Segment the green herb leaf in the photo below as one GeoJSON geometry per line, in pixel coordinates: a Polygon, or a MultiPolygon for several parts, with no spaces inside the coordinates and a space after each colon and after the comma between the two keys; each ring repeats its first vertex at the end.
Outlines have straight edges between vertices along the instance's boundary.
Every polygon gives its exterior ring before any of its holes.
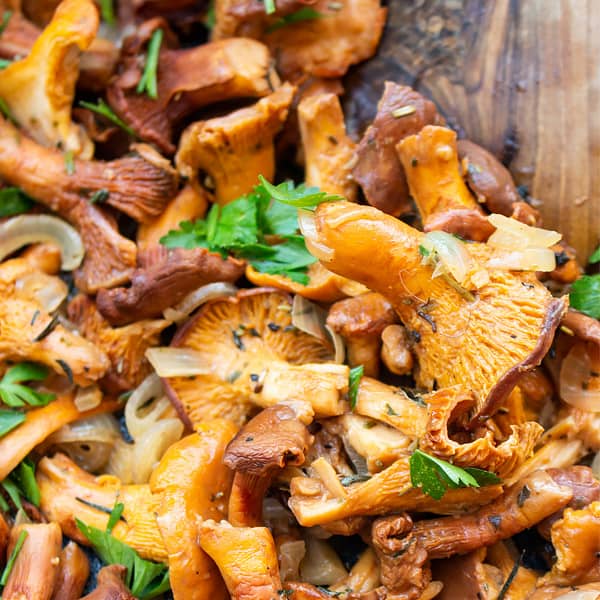
{"type": "Polygon", "coordinates": [[[348,393],[350,406],[353,411],[356,405],[360,382],[363,376],[364,370],[364,366],[360,365],[351,369],[350,368],[349,379],[349,389],[348,393]]]}
{"type": "Polygon", "coordinates": [[[153,33],[149,43],[146,58],[145,67],[141,78],[135,91],[139,94],[146,93],[151,99],[158,99],[158,93],[157,74],[160,49],[163,37],[163,33],[162,29],[156,29],[153,33]]]}
{"type": "Polygon", "coordinates": [[[14,125],[18,127],[18,123],[8,105],[4,99],[0,97],[0,111],[4,116],[8,120],[14,125]]]}
{"type": "Polygon", "coordinates": [[[4,570],[0,579],[0,585],[4,587],[7,583],[11,572],[13,568],[19,553],[28,535],[27,530],[22,530],[19,535],[4,570]]]}
{"type": "Polygon", "coordinates": [[[275,0],[263,0],[266,14],[271,14],[275,12],[276,10],[275,0]]]}
{"type": "Polygon", "coordinates": [[[267,33],[270,33],[288,25],[304,21],[319,19],[325,17],[325,15],[310,7],[304,7],[293,13],[282,17],[276,21],[267,29],[267,33]]]}
{"type": "Polygon", "coordinates": [[[122,129],[132,137],[136,137],[134,130],[118,117],[111,108],[103,99],[99,99],[96,104],[80,100],[79,105],[106,118],[108,120],[122,129]]]}
{"type": "Polygon", "coordinates": [[[0,59],[0,70],[2,70],[6,68],[12,64],[13,62],[12,60],[6,59],[0,59]]]}
{"type": "Polygon", "coordinates": [[[30,502],[36,506],[39,507],[41,497],[40,492],[35,476],[35,466],[29,458],[25,458],[11,474],[14,478],[24,497],[30,502]]]}
{"type": "Polygon", "coordinates": [[[478,487],[502,482],[494,473],[474,468],[462,468],[423,452],[417,449],[411,456],[409,463],[412,486],[416,488],[420,487],[424,493],[437,500],[441,499],[448,489],[455,489],[463,487],[478,487]]]}
{"type": "Polygon", "coordinates": [[[89,202],[92,204],[100,203],[100,204],[105,202],[109,199],[110,193],[105,189],[100,189],[93,193],[93,194],[90,198],[89,202]]]}
{"type": "Polygon", "coordinates": [[[8,478],[0,483],[10,498],[17,509],[23,509],[20,496],[21,494],[19,489],[15,482],[8,478]]]}
{"type": "Polygon", "coordinates": [[[259,175],[260,184],[270,196],[277,201],[294,206],[297,208],[314,208],[324,202],[337,201],[345,199],[341,196],[328,194],[315,187],[306,187],[304,183],[295,187],[292,181],[286,181],[276,186],[270,183],[261,175],[259,175]]]}
{"type": "Polygon", "coordinates": [[[215,9],[214,0],[210,2],[210,3],[203,21],[204,25],[210,30],[212,30],[216,23],[216,14],[215,9]]]}
{"type": "Polygon", "coordinates": [[[593,264],[600,262],[600,245],[592,254],[590,257],[588,263],[593,264]]]}
{"type": "Polygon", "coordinates": [[[8,410],[0,410],[0,437],[2,437],[17,427],[25,421],[26,417],[24,413],[18,411],[8,410]]]}
{"type": "Polygon", "coordinates": [[[44,406],[56,398],[54,394],[38,392],[22,384],[21,382],[28,381],[41,381],[47,377],[48,371],[45,367],[32,363],[24,362],[9,368],[0,382],[0,398],[7,406],[14,407],[21,407],[27,404],[31,406],[44,406]]]}
{"type": "Polygon", "coordinates": [[[9,187],[0,189],[0,217],[7,217],[23,213],[30,209],[33,205],[33,200],[26,195],[23,191],[16,187],[9,187]]]}
{"type": "Polygon", "coordinates": [[[0,23],[0,35],[2,34],[8,25],[13,14],[11,10],[5,10],[3,13],[2,17],[2,21],[0,23]]]}
{"type": "Polygon", "coordinates": [[[188,249],[199,247],[209,247],[206,238],[207,227],[205,221],[201,220],[195,222],[185,221],[179,223],[179,229],[170,231],[158,241],[168,248],[173,248],[180,247],[188,249]]]}
{"type": "Polygon", "coordinates": [[[75,172],[75,165],[73,152],[69,150],[64,153],[65,169],[66,173],[71,177],[75,172]]]}
{"type": "Polygon", "coordinates": [[[594,275],[584,275],[573,283],[571,287],[570,298],[570,303],[571,307],[596,319],[600,319],[600,274],[594,275]]]}
{"type": "Polygon", "coordinates": [[[126,583],[133,595],[141,600],[147,600],[170,589],[167,566],[142,559],[136,551],[107,532],[86,524],[79,519],[75,519],[78,528],[93,546],[94,550],[105,564],[120,564],[127,568],[126,583]]]}
{"type": "Polygon", "coordinates": [[[257,209],[256,202],[250,197],[244,196],[233,202],[221,207],[218,214],[218,227],[214,228],[214,232],[212,236],[208,238],[212,247],[216,249],[228,249],[240,247],[258,242],[257,209]]]}
{"type": "Polygon", "coordinates": [[[113,0],[100,0],[100,9],[102,20],[108,24],[112,26],[116,24],[116,19],[113,4],[113,0]]]}
{"type": "Polygon", "coordinates": [[[111,534],[115,526],[119,521],[123,512],[124,508],[124,504],[122,503],[116,502],[110,514],[109,519],[107,523],[106,530],[107,533],[111,534]]]}

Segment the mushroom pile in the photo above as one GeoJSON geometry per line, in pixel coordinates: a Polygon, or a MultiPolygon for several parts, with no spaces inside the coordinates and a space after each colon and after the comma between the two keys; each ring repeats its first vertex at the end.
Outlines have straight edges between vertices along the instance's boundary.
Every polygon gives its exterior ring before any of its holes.
{"type": "Polygon", "coordinates": [[[224,600],[408,600],[600,598],[600,274],[585,273],[560,233],[543,229],[540,214],[494,155],[456,134],[428,98],[395,82],[386,83],[372,123],[358,136],[345,130],[342,77],[356,64],[374,56],[387,14],[378,0],[217,0],[209,6],[196,0],[5,0],[0,17],[0,575],[2,598],[28,600],[127,599],[224,600]]]}

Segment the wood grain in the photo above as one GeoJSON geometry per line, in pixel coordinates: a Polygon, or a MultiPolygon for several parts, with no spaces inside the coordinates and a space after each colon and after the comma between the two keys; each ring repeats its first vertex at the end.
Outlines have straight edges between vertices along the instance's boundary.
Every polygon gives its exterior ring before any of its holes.
{"type": "Polygon", "coordinates": [[[600,1],[593,0],[390,0],[388,25],[377,57],[359,67],[347,79],[348,98],[345,105],[351,130],[359,132],[371,118],[384,81],[389,79],[411,85],[435,101],[444,115],[460,134],[490,149],[509,167],[519,185],[527,185],[534,202],[539,202],[546,227],[559,229],[584,261],[598,243],[600,236],[600,34],[600,1]]]}

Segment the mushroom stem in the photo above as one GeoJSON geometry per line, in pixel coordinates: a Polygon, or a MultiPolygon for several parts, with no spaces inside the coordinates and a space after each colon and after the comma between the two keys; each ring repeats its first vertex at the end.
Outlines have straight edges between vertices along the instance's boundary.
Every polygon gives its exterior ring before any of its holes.
{"type": "Polygon", "coordinates": [[[27,536],[17,556],[3,592],[2,597],[11,600],[19,598],[34,598],[38,600],[50,600],[58,578],[59,570],[62,536],[60,528],[57,523],[41,523],[37,524],[24,524],[13,528],[10,537],[9,553],[12,549],[23,531],[27,536]]]}
{"type": "Polygon", "coordinates": [[[234,527],[258,527],[264,524],[262,516],[263,508],[263,499],[273,479],[274,473],[270,476],[263,476],[244,473],[240,471],[236,471],[233,482],[228,509],[228,520],[234,527]]]}
{"type": "Polygon", "coordinates": [[[54,594],[51,600],[77,600],[80,598],[88,578],[90,569],[88,558],[78,545],[71,540],[62,550],[60,556],[60,569],[54,594]]]}
{"type": "Polygon", "coordinates": [[[81,600],[136,600],[127,588],[124,582],[127,571],[125,566],[114,564],[102,568],[99,572],[97,578],[97,587],[89,594],[81,598],[81,600]]]}

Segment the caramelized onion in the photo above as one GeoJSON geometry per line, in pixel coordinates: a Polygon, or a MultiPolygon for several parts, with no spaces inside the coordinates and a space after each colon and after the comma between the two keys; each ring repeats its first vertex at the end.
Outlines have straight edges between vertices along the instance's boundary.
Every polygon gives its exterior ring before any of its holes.
{"type": "Polygon", "coordinates": [[[316,229],[315,217],[313,212],[305,210],[298,210],[298,221],[300,230],[304,237],[306,246],[310,253],[318,259],[325,262],[333,260],[334,250],[330,248],[318,241],[318,235],[316,229]]]}
{"type": "Polygon", "coordinates": [[[208,374],[211,372],[202,363],[202,354],[188,348],[166,347],[155,347],[147,349],[145,356],[160,377],[179,377],[208,374]]]}
{"type": "Polygon", "coordinates": [[[443,231],[431,231],[424,235],[422,246],[429,252],[436,252],[439,262],[434,271],[432,276],[435,277],[447,273],[453,277],[460,284],[462,284],[473,267],[473,261],[470,254],[467,249],[466,245],[454,236],[443,231]]]}
{"type": "Polygon", "coordinates": [[[36,214],[38,215],[21,215],[10,219],[0,225],[0,261],[22,247],[33,243],[44,242],[49,242],[59,246],[61,253],[61,268],[68,271],[76,269],[82,262],[85,251],[83,243],[79,234],[73,227],[56,216],[36,214]]]}
{"type": "Polygon", "coordinates": [[[576,408],[587,411],[600,412],[600,389],[587,389],[592,372],[590,357],[583,343],[575,343],[562,362],[560,371],[559,390],[561,399],[568,404],[576,408]]]}
{"type": "Polygon", "coordinates": [[[486,266],[490,268],[495,268],[522,271],[533,271],[552,272],[556,267],[556,258],[554,252],[547,248],[541,248],[526,248],[522,250],[514,251],[501,251],[489,259],[486,266]]]}
{"type": "Polygon", "coordinates": [[[37,301],[46,312],[51,313],[58,309],[67,296],[68,292],[68,285],[58,277],[49,275],[40,271],[35,271],[16,280],[15,287],[20,293],[29,297],[37,301]]]}
{"type": "Polygon", "coordinates": [[[559,242],[562,237],[560,233],[553,231],[527,225],[515,219],[498,214],[492,214],[488,216],[488,221],[497,229],[487,240],[488,245],[507,249],[522,248],[547,248],[559,242]]]}
{"type": "Polygon", "coordinates": [[[331,341],[333,344],[335,355],[334,359],[337,364],[343,364],[345,357],[345,347],[343,339],[326,324],[326,312],[321,308],[312,302],[300,295],[296,295],[293,300],[291,322],[299,330],[325,342],[331,341]]]}
{"type": "Polygon", "coordinates": [[[348,576],[348,574],[339,557],[330,545],[325,541],[308,536],[306,540],[306,554],[300,565],[300,572],[301,580],[314,585],[332,585],[348,576]]]}
{"type": "Polygon", "coordinates": [[[96,408],[101,403],[103,396],[100,388],[96,385],[92,385],[85,387],[81,387],[78,389],[74,399],[74,403],[78,410],[82,412],[96,408]]]}
{"type": "Polygon", "coordinates": [[[190,314],[207,301],[233,295],[237,292],[237,288],[232,284],[224,282],[215,282],[200,287],[189,294],[180,302],[174,306],[166,309],[162,312],[166,320],[177,322],[187,318],[190,314]]]}

